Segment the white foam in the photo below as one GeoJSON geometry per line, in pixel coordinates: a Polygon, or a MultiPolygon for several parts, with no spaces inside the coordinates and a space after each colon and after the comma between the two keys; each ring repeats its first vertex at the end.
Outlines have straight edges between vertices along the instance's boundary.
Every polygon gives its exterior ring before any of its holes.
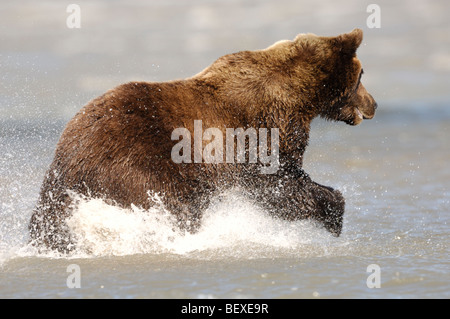
{"type": "Polygon", "coordinates": [[[275,250],[288,251],[301,249],[302,245],[307,245],[319,241],[326,245],[330,239],[330,235],[324,230],[317,228],[306,221],[290,222],[274,219],[263,210],[244,198],[235,191],[230,191],[214,201],[204,214],[199,231],[193,234],[181,232],[174,224],[173,216],[163,207],[160,198],[154,195],[151,199],[158,204],[149,210],[144,210],[133,206],[130,210],[107,204],[100,199],[79,199],[77,207],[68,222],[70,228],[77,238],[78,255],[89,256],[95,256],[143,254],[159,254],[163,253],[189,255],[205,253],[209,256],[214,255],[223,255],[250,258],[270,254],[275,250]]]}
{"type": "Polygon", "coordinates": [[[175,225],[174,216],[164,208],[160,197],[154,194],[148,197],[156,204],[153,208],[146,210],[133,206],[127,209],[108,204],[100,199],[89,199],[73,194],[76,204],[72,215],[67,222],[77,241],[76,251],[68,256],[54,251],[45,251],[29,245],[26,240],[14,243],[0,241],[0,268],[8,261],[18,257],[71,258],[89,258],[107,256],[123,256],[139,254],[149,254],[163,257],[168,254],[200,259],[214,259],[233,258],[244,259],[290,257],[302,257],[349,253],[348,238],[335,238],[325,230],[317,227],[308,221],[291,222],[272,218],[268,213],[241,195],[240,190],[232,190],[214,199],[208,209],[204,212],[200,229],[194,234],[182,232],[175,225]]]}

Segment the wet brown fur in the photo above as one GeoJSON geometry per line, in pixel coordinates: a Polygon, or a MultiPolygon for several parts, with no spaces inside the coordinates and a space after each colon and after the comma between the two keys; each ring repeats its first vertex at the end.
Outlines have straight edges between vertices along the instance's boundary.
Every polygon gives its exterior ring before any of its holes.
{"type": "Polygon", "coordinates": [[[374,116],[376,103],[360,82],[361,65],[355,53],[362,40],[362,31],[355,28],[353,32],[335,37],[319,37],[311,34],[299,35],[294,41],[283,41],[261,51],[245,51],[223,56],[203,71],[189,79],[160,83],[134,82],[121,85],[93,100],[80,110],[67,125],[57,145],[55,156],[43,183],[38,204],[32,216],[29,228],[31,243],[65,252],[70,251],[77,242],[64,222],[70,215],[73,202],[70,191],[89,197],[98,197],[127,208],[132,204],[145,208],[151,207],[148,190],[162,194],[165,207],[173,213],[182,228],[195,232],[200,223],[201,212],[208,205],[210,197],[228,187],[241,186],[247,194],[275,216],[290,220],[309,218],[319,222],[335,235],[341,233],[344,200],[340,192],[313,182],[302,169],[303,154],[307,145],[311,121],[317,116],[354,125],[374,116]],[[204,129],[211,127],[222,129],[225,134],[225,128],[280,128],[280,168],[276,174],[260,174],[256,164],[175,164],[171,159],[171,150],[176,142],[170,140],[173,129],[184,127],[194,133],[194,120],[202,120],[204,129]]]}

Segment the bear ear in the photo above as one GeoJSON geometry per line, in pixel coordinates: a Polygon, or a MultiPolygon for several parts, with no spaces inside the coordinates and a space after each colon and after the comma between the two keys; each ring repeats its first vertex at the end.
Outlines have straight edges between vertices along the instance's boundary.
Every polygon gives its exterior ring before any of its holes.
{"type": "Polygon", "coordinates": [[[348,55],[354,56],[356,53],[357,48],[359,47],[362,41],[363,37],[363,31],[360,29],[355,29],[349,33],[343,34],[340,35],[334,38],[333,45],[342,53],[348,55]]]}

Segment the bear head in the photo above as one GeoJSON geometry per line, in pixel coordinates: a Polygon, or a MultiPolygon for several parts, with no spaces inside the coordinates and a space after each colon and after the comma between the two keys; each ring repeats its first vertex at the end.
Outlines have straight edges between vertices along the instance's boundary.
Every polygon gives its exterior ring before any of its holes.
{"type": "Polygon", "coordinates": [[[363,71],[361,63],[355,54],[362,41],[363,37],[362,30],[356,29],[351,32],[334,37],[322,37],[311,34],[300,34],[292,41],[281,41],[268,48],[268,51],[274,50],[289,53],[280,60],[289,62],[285,65],[291,68],[289,78],[290,86],[302,93],[298,100],[304,109],[308,104],[312,108],[313,114],[329,120],[342,121],[351,125],[358,125],[365,119],[370,119],[374,117],[377,104],[373,98],[367,91],[361,82],[363,71]]]}
{"type": "MultiPolygon", "coordinates": [[[[334,37],[313,37],[313,43],[316,43],[317,49],[312,54],[318,55],[314,64],[324,72],[324,77],[322,85],[325,91],[328,91],[329,100],[322,107],[319,114],[321,117],[332,120],[343,121],[348,124],[353,125],[358,125],[365,119],[370,119],[374,117],[377,104],[373,98],[367,91],[361,82],[363,71],[360,60],[356,57],[356,51],[362,42],[363,34],[361,29],[356,29],[351,32],[334,37]],[[323,52],[318,52],[321,48],[323,52]]],[[[303,38],[299,35],[295,40],[302,46],[304,45],[303,38]]],[[[306,48],[309,44],[311,40],[306,40],[306,48]]]]}
{"type": "MultiPolygon", "coordinates": [[[[229,104],[266,105],[278,105],[286,109],[286,113],[291,114],[298,113],[307,120],[319,116],[328,120],[341,121],[351,125],[358,125],[365,119],[373,119],[377,105],[375,101],[360,81],[363,71],[360,61],[356,56],[356,51],[362,41],[363,31],[355,28],[352,32],[333,37],[325,37],[312,34],[300,34],[293,40],[287,40],[279,41],[264,50],[239,52],[221,57],[208,68],[199,74],[203,79],[214,78],[214,83],[228,90],[221,95],[235,99],[229,104]]],[[[266,110],[266,114],[271,112],[266,110]]]]}

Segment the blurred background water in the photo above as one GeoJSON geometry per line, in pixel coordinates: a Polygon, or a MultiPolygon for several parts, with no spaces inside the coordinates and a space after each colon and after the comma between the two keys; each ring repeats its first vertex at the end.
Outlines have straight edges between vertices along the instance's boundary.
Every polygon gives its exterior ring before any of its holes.
{"type": "Polygon", "coordinates": [[[81,9],[81,28],[69,29],[66,24],[68,1],[0,1],[0,297],[57,297],[244,298],[328,298],[450,298],[449,264],[450,158],[450,30],[448,1],[376,1],[381,10],[381,28],[368,28],[366,21],[371,13],[366,10],[371,1],[287,1],[202,1],[198,0],[138,1],[76,1],[81,9]],[[132,80],[163,81],[193,76],[222,55],[238,51],[262,49],[279,40],[292,39],[299,33],[334,35],[350,31],[356,27],[364,29],[364,40],[357,53],[364,66],[363,84],[379,103],[377,117],[357,127],[315,120],[304,166],[316,181],[341,189],[347,200],[343,235],[337,239],[304,223],[276,223],[235,194],[210,209],[203,230],[193,238],[178,236],[154,221],[142,222],[143,211],[121,211],[98,202],[88,203],[78,219],[96,222],[95,216],[110,216],[114,223],[99,230],[93,226],[83,230],[88,248],[72,258],[37,254],[27,247],[27,226],[45,171],[51,161],[56,143],[67,121],[88,101],[116,85],[132,80]],[[73,263],[80,265],[83,275],[81,289],[68,289],[66,267],[73,263]],[[369,289],[366,284],[368,264],[378,264],[382,270],[381,289],[369,289]],[[116,236],[102,238],[99,234],[106,229],[116,236]]]}

